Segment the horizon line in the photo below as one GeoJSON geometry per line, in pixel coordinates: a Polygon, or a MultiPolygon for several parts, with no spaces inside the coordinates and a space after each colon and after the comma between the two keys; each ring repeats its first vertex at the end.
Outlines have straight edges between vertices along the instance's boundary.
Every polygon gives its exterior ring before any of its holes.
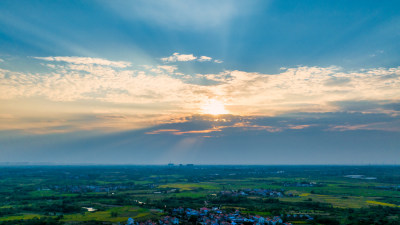
{"type": "Polygon", "coordinates": [[[155,163],[151,164],[151,163],[146,164],[114,163],[64,163],[42,162],[0,162],[0,166],[173,166],[177,167],[182,166],[189,166],[187,165],[194,166],[400,166],[399,162],[394,164],[392,163],[366,163],[344,164],[331,164],[333,163],[327,164],[222,164],[224,163],[218,164],[213,164],[191,163],[155,163]]]}

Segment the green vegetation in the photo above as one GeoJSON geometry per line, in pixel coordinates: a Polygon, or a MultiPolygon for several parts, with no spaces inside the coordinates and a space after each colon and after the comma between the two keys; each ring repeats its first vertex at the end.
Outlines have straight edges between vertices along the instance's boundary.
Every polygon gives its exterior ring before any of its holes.
{"type": "Polygon", "coordinates": [[[12,167],[1,167],[0,174],[0,225],[17,224],[77,224],[95,224],[99,222],[113,225],[133,217],[136,221],[156,220],[162,216],[170,214],[172,209],[180,207],[189,208],[211,207],[215,206],[228,210],[238,209],[245,214],[265,216],[284,215],[286,221],[290,221],[294,224],[400,224],[400,171],[398,167],[305,166],[196,166],[192,167],[180,166],[171,167],[163,166],[96,166],[12,167]],[[255,190],[268,190],[282,193],[282,195],[273,197],[259,194],[251,194],[255,190]],[[344,176],[358,174],[377,179],[350,178],[344,176]],[[311,215],[314,220],[305,220],[293,215],[311,215]]]}

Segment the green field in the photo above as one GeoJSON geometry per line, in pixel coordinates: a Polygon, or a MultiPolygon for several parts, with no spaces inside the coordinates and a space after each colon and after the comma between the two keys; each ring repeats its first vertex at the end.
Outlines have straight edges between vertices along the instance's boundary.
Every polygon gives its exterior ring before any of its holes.
{"type": "Polygon", "coordinates": [[[85,221],[98,221],[121,222],[125,222],[128,218],[143,219],[143,220],[148,219],[157,218],[161,214],[150,210],[137,207],[132,207],[126,206],[124,207],[115,207],[111,209],[105,211],[91,212],[86,212],[82,214],[72,214],[64,216],[63,221],[70,221],[74,222],[85,221]],[[113,218],[112,212],[118,213],[113,218]]]}
{"type": "MultiPolygon", "coordinates": [[[[367,223],[378,224],[382,222],[396,224],[400,210],[400,192],[398,188],[400,180],[400,170],[395,170],[391,167],[280,167],[201,166],[192,168],[148,167],[143,166],[111,167],[41,167],[34,170],[21,167],[5,167],[0,174],[0,224],[34,224],[36,220],[46,220],[52,219],[50,223],[82,225],[98,222],[109,224],[124,222],[133,217],[136,221],[145,221],[149,219],[156,221],[162,216],[170,214],[173,208],[182,207],[186,208],[219,207],[225,210],[239,210],[243,213],[263,216],[309,214],[315,217],[315,221],[336,221],[340,224],[367,223]],[[281,197],[271,197],[254,194],[241,195],[232,193],[247,191],[268,190],[282,193],[281,197]],[[353,179],[343,175],[361,173],[378,179],[373,180],[353,179]],[[92,213],[85,208],[95,208],[92,213]],[[275,171],[286,171],[280,173],[275,171]]],[[[288,218],[294,224],[318,224],[296,218],[288,218]]]]}

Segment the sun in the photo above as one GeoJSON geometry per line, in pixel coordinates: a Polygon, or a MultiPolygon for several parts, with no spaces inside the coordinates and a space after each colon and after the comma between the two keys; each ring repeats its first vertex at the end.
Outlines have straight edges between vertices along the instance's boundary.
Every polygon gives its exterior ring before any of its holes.
{"type": "Polygon", "coordinates": [[[220,101],[213,99],[209,100],[208,99],[207,103],[202,106],[202,113],[204,114],[219,115],[223,114],[227,114],[229,113],[225,108],[224,104],[220,101]]]}

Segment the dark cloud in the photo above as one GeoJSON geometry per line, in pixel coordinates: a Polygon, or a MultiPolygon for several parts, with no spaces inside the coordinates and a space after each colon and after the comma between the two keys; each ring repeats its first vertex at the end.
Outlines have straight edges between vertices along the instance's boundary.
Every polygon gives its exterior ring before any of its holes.
{"type": "Polygon", "coordinates": [[[400,103],[391,103],[387,104],[384,104],[382,107],[386,109],[392,109],[390,110],[400,111],[400,103]]]}
{"type": "Polygon", "coordinates": [[[344,101],[331,103],[332,105],[337,106],[342,110],[340,111],[355,112],[364,112],[385,113],[385,109],[386,110],[400,111],[400,102],[387,101],[368,101],[364,100],[366,101],[344,101]]]}
{"type": "Polygon", "coordinates": [[[400,132],[396,130],[384,129],[387,126],[399,124],[399,119],[386,114],[340,113],[304,113],[286,115],[279,117],[253,117],[225,116],[213,117],[200,115],[186,118],[186,122],[166,124],[146,129],[106,134],[102,134],[87,132],[39,135],[2,135],[0,142],[2,146],[0,157],[3,161],[21,161],[73,163],[109,163],[156,164],[172,162],[214,164],[327,164],[378,163],[392,163],[399,158],[398,151],[400,147],[400,132]],[[206,133],[189,131],[203,131],[211,129],[216,129],[212,132],[206,133]],[[152,134],[151,131],[162,130],[164,131],[152,134]],[[332,129],[340,125],[342,129],[332,129]],[[345,126],[357,129],[344,129],[345,126]],[[363,124],[372,124],[366,128],[363,124]],[[177,131],[184,132],[176,135],[177,131]]]}

